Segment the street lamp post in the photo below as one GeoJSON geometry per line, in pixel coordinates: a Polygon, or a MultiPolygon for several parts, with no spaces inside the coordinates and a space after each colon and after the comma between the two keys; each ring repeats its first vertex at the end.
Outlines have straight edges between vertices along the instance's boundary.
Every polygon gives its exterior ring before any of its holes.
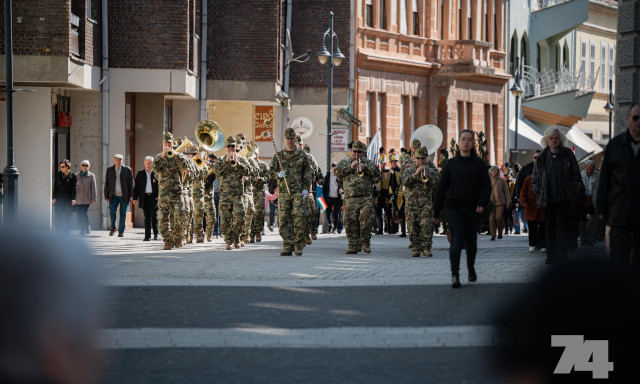
{"type": "Polygon", "coordinates": [[[604,108],[607,113],[608,113],[609,117],[609,140],[611,140],[612,136],[612,116],[614,109],[612,89],[612,79],[609,79],[609,98],[607,103],[604,108]]]}
{"type": "Polygon", "coordinates": [[[516,164],[518,160],[518,131],[519,109],[519,99],[523,92],[523,89],[520,87],[519,80],[518,64],[519,58],[516,58],[516,66],[515,81],[513,85],[510,90],[511,94],[515,97],[515,119],[516,117],[515,123],[514,156],[513,163],[516,164]]]}
{"type": "Polygon", "coordinates": [[[14,143],[13,100],[13,81],[12,38],[12,11],[11,0],[5,0],[4,5],[5,41],[6,69],[7,127],[7,164],[3,171],[4,179],[3,188],[5,203],[3,206],[3,225],[13,225],[17,218],[18,180],[19,173],[14,164],[14,143]]]}
{"type": "Polygon", "coordinates": [[[327,127],[327,171],[331,169],[331,152],[332,100],[332,90],[333,66],[339,66],[345,57],[340,51],[338,45],[338,37],[333,30],[333,12],[329,12],[329,27],[323,36],[323,42],[322,49],[316,53],[320,64],[328,63],[328,104],[327,127]],[[329,51],[326,47],[326,41],[328,35],[329,37],[329,51]],[[335,51],[334,49],[334,37],[336,41],[335,51]]]}

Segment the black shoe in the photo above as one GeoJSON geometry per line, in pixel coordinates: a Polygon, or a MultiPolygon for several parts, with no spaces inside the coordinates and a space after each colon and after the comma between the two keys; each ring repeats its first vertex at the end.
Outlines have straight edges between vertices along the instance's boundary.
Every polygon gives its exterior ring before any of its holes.
{"type": "Polygon", "coordinates": [[[520,233],[520,231],[516,231],[515,230],[514,235],[519,235],[520,233]]]}
{"type": "Polygon", "coordinates": [[[453,276],[452,279],[452,288],[460,288],[461,286],[460,279],[459,281],[459,276],[453,276]]]}
{"type": "Polygon", "coordinates": [[[523,229],[523,231],[522,232],[526,234],[528,233],[528,229],[523,229]]]}
{"type": "Polygon", "coordinates": [[[158,235],[154,235],[154,240],[158,240],[158,235]]]}
{"type": "Polygon", "coordinates": [[[403,233],[398,236],[400,237],[406,237],[407,236],[406,233],[403,233]]]}
{"type": "Polygon", "coordinates": [[[342,232],[342,230],[340,229],[336,231],[338,232],[336,233],[341,234],[342,232]]]}
{"type": "Polygon", "coordinates": [[[117,230],[114,226],[113,228],[111,228],[109,235],[109,236],[113,236],[114,234],[117,230]]]}
{"type": "Polygon", "coordinates": [[[124,237],[123,233],[119,233],[118,236],[119,237],[124,237]]]}
{"type": "Polygon", "coordinates": [[[146,237],[142,240],[145,241],[150,241],[150,238],[146,237]]]}
{"type": "Polygon", "coordinates": [[[468,278],[469,282],[473,282],[477,281],[477,276],[474,268],[469,270],[468,278]]]}

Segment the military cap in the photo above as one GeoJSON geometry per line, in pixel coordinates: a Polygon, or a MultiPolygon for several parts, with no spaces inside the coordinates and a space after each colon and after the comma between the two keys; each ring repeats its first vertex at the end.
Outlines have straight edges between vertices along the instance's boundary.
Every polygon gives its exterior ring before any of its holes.
{"type": "Polygon", "coordinates": [[[287,139],[295,139],[296,135],[295,130],[292,128],[287,128],[284,133],[284,137],[287,139]]]}
{"type": "Polygon", "coordinates": [[[387,159],[385,155],[383,154],[382,153],[379,157],[380,164],[381,163],[386,163],[387,161],[387,159]]]}
{"type": "Polygon", "coordinates": [[[390,154],[389,158],[391,162],[396,161],[398,161],[398,157],[395,153],[391,153],[393,154],[390,154]]]}
{"type": "Polygon", "coordinates": [[[192,154],[197,154],[198,152],[198,147],[196,145],[192,145],[188,147],[189,153],[192,154]]]}
{"type": "Polygon", "coordinates": [[[308,144],[304,144],[303,149],[304,147],[304,152],[305,150],[308,154],[310,151],[310,146],[308,144]]]}
{"type": "Polygon", "coordinates": [[[354,141],[352,145],[352,150],[355,151],[365,151],[366,149],[366,145],[360,141],[354,141]]]}
{"type": "Polygon", "coordinates": [[[238,133],[236,136],[236,141],[238,142],[242,141],[242,142],[246,141],[246,138],[244,134],[242,133],[238,133]]]}
{"type": "Polygon", "coordinates": [[[174,141],[174,137],[173,137],[172,133],[168,132],[165,132],[163,135],[163,142],[170,142],[174,141]]]}
{"type": "Polygon", "coordinates": [[[225,141],[225,145],[230,146],[228,145],[233,145],[235,146],[237,144],[236,139],[232,136],[228,136],[225,141]]]}
{"type": "Polygon", "coordinates": [[[295,140],[296,143],[299,144],[303,143],[303,141],[300,135],[296,135],[295,140]]]}
{"type": "Polygon", "coordinates": [[[413,139],[411,142],[411,148],[415,150],[421,147],[422,144],[421,143],[418,139],[413,139]]]}
{"type": "Polygon", "coordinates": [[[428,156],[428,151],[426,147],[420,147],[420,148],[416,150],[415,155],[416,158],[418,159],[422,159],[428,156]]]}

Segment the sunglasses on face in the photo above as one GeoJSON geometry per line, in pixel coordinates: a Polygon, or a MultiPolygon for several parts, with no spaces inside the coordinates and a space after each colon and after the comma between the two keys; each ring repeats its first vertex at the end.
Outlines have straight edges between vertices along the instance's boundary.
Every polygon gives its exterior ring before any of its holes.
{"type": "Polygon", "coordinates": [[[60,165],[60,167],[59,165],[60,169],[64,169],[68,168],[64,165],[60,165]]]}
{"type": "Polygon", "coordinates": [[[227,148],[235,148],[235,145],[227,145],[227,148]]]}
{"type": "Polygon", "coordinates": [[[82,164],[81,167],[87,167],[90,165],[86,164],[82,164]]]}
{"type": "Polygon", "coordinates": [[[353,153],[360,154],[358,153],[362,153],[362,151],[355,151],[354,149],[353,153]]]}
{"type": "Polygon", "coordinates": [[[635,115],[631,117],[633,121],[638,121],[640,119],[640,115],[635,115]]]}

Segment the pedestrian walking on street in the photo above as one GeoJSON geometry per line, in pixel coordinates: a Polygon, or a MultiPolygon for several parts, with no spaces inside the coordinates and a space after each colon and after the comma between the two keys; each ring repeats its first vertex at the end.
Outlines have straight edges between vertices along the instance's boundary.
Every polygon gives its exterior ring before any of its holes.
{"type": "Polygon", "coordinates": [[[511,204],[510,192],[506,182],[500,175],[500,170],[496,165],[490,168],[489,173],[491,181],[491,192],[490,199],[493,207],[490,213],[489,218],[490,232],[492,241],[496,239],[496,227],[497,229],[497,238],[501,240],[504,227],[504,213],[505,209],[509,209],[511,204]]]}
{"type": "Polygon", "coordinates": [[[589,159],[586,163],[585,168],[581,173],[581,178],[586,190],[586,197],[584,200],[584,208],[586,211],[585,219],[580,221],[579,232],[581,243],[581,245],[593,246],[596,242],[598,225],[598,219],[595,213],[595,191],[597,187],[599,175],[599,172],[595,170],[595,162],[589,159]]]}
{"type": "MultiPolygon", "coordinates": [[[[537,207],[536,199],[531,186],[531,174],[524,181],[521,189],[520,202],[524,208],[525,212],[524,218],[528,221],[528,225],[529,231],[528,235],[529,245],[529,252],[546,252],[546,229],[544,213],[544,207],[537,207]]],[[[534,160],[538,156],[534,153],[534,160]]]]}
{"type": "Polygon", "coordinates": [[[477,280],[477,275],[474,267],[477,248],[477,232],[480,225],[481,215],[490,197],[491,185],[485,163],[477,154],[475,148],[475,133],[470,130],[463,130],[460,134],[458,143],[459,149],[455,156],[446,162],[437,188],[434,203],[434,224],[439,225],[440,211],[444,208],[451,235],[450,258],[453,288],[460,288],[459,267],[462,247],[465,246],[467,259],[468,278],[471,283],[477,280]]]}
{"type": "Polygon", "coordinates": [[[69,233],[72,209],[76,204],[77,182],[76,175],[71,172],[71,162],[66,159],[59,163],[59,170],[56,174],[52,196],[52,201],[55,211],[55,219],[54,223],[57,232],[65,234],[69,233]]]}
{"type": "Polygon", "coordinates": [[[116,212],[119,206],[119,223],[117,229],[118,233],[118,237],[123,237],[125,228],[126,214],[129,204],[132,199],[133,181],[133,174],[131,168],[123,164],[123,154],[114,154],[114,165],[106,169],[106,179],[104,189],[104,198],[109,202],[110,220],[111,228],[110,237],[116,232],[116,212]]]}
{"type": "Polygon", "coordinates": [[[133,202],[134,206],[138,201],[138,207],[142,209],[144,215],[145,235],[143,241],[150,241],[152,228],[153,230],[154,240],[158,240],[158,225],[157,220],[158,198],[158,183],[153,170],[153,156],[147,156],[144,160],[145,169],[138,172],[135,179],[135,183],[133,191],[133,202]]]}
{"type": "Polygon", "coordinates": [[[97,201],[97,191],[95,175],[89,171],[90,167],[90,163],[88,159],[81,162],[81,171],[76,174],[77,183],[76,206],[78,222],[80,229],[79,235],[90,234],[90,227],[89,223],[88,210],[91,205],[97,201]]]}
{"type": "Polygon", "coordinates": [[[601,220],[605,220],[610,227],[610,236],[609,255],[612,263],[618,267],[627,269],[631,267],[638,269],[640,253],[640,103],[635,101],[628,112],[627,121],[629,125],[628,129],[615,137],[607,144],[602,162],[596,198],[596,212],[601,220]]]}
{"type": "Polygon", "coordinates": [[[545,215],[547,239],[547,265],[566,261],[568,251],[573,242],[577,241],[577,233],[572,229],[573,221],[572,216],[578,209],[578,200],[584,196],[585,189],[581,179],[580,172],[576,158],[570,148],[566,147],[567,139],[558,127],[551,127],[546,130],[541,142],[543,149],[535,164],[531,182],[538,207],[545,207],[545,215]]]}

